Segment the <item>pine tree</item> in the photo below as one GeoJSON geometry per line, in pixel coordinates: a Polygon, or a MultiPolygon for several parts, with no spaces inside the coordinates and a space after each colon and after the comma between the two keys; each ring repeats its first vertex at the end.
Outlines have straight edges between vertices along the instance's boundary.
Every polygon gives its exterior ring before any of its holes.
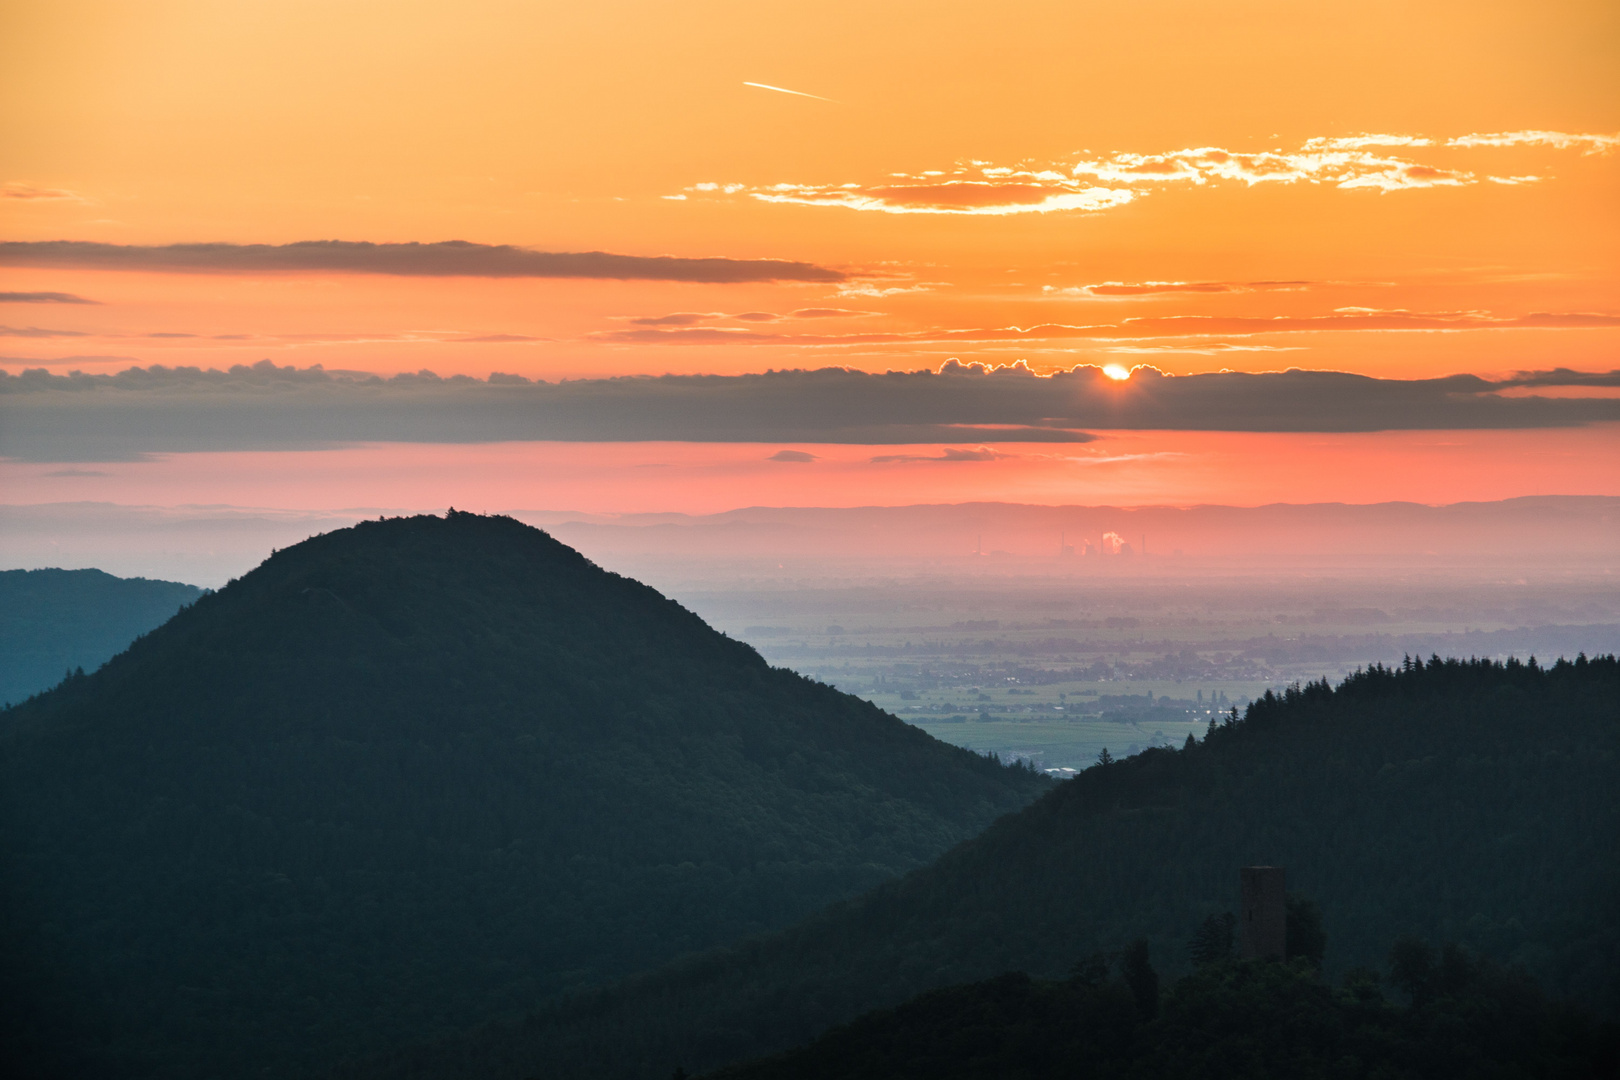
{"type": "Polygon", "coordinates": [[[1288,959],[1305,958],[1317,968],[1321,968],[1325,952],[1326,938],[1320,909],[1314,901],[1304,897],[1290,896],[1286,902],[1285,953],[1288,959]]]}
{"type": "Polygon", "coordinates": [[[1226,912],[1208,916],[1195,933],[1189,947],[1189,953],[1195,964],[1201,966],[1221,962],[1231,957],[1234,945],[1236,919],[1233,913],[1226,912]]]}
{"type": "Polygon", "coordinates": [[[1146,938],[1138,938],[1125,948],[1121,961],[1121,975],[1136,1002],[1139,1012],[1144,1018],[1151,1019],[1158,1013],[1159,977],[1151,965],[1149,957],[1149,946],[1146,938]]]}

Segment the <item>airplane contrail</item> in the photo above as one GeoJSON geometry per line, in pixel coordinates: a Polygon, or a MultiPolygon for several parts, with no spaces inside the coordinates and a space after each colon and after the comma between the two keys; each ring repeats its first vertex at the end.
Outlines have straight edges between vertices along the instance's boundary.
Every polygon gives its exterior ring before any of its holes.
{"type": "Polygon", "coordinates": [[[840,103],[833,99],[765,84],[744,81],[743,85],[792,95],[805,97],[832,103],[840,103]]]}

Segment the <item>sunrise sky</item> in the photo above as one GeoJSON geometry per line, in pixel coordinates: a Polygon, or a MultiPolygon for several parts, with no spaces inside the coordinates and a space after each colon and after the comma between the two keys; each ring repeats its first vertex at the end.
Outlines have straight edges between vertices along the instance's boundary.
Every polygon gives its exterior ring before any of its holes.
{"type": "Polygon", "coordinates": [[[752,504],[847,505],[996,498],[1047,503],[1453,500],[1620,491],[1620,7],[1611,2],[1344,2],[762,3],[23,0],[0,11],[0,501],[707,511],[752,504]],[[897,383],[697,380],[542,386],[631,375],[742,376],[789,369],[934,372],[897,383]],[[1214,375],[1293,369],[1366,375],[1358,382],[1214,375]],[[219,369],[215,378],[150,368],[219,369]]]}

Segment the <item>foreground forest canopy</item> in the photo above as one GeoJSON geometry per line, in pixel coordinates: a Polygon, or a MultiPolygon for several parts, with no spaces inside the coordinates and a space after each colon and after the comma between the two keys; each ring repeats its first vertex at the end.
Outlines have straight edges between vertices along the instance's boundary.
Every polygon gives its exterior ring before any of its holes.
{"type": "Polygon", "coordinates": [[[786,924],[926,862],[1051,786],[1046,778],[941,743],[870,705],[767,663],[647,586],[604,571],[542,532],[509,519],[455,514],[365,523],[287,548],[220,592],[204,596],[102,668],[0,715],[0,997],[7,1002],[0,1041],[39,1075],[114,1077],[293,1076],[533,1007],[537,1001],[786,924]]]}
{"type": "Polygon", "coordinates": [[[928,990],[1022,970],[1039,979],[1063,978],[1072,960],[1143,937],[1168,977],[1190,966],[1189,948],[1207,918],[1236,908],[1236,867],[1265,864],[1285,866],[1290,888],[1318,902],[1326,938],[1324,969],[1332,979],[1357,966],[1379,967],[1394,936],[1463,945],[1494,963],[1518,965],[1547,992],[1613,1017],[1620,1009],[1620,866],[1620,665],[1613,656],[1555,663],[1418,660],[1270,694],[1180,749],[1161,748],[1090,769],[921,870],[819,914],[789,930],[553,1004],[517,1025],[497,1026],[357,1069],[352,1075],[397,1080],[662,1077],[678,1066],[695,1072],[786,1050],[873,1009],[890,1008],[928,990]]]}
{"type": "Polygon", "coordinates": [[[719,1071],[710,1080],[1119,1080],[1185,1080],[1190,1077],[1240,1077],[1255,1080],[1375,1076],[1389,1080],[1448,1080],[1516,1076],[1578,1080],[1620,1071],[1620,1028],[1547,996],[1528,978],[1452,945],[1440,952],[1413,938],[1393,947],[1385,974],[1366,967],[1351,970],[1337,989],[1323,981],[1311,961],[1215,961],[1162,990],[1145,944],[1079,962],[1068,980],[1034,980],[1022,973],[932,992],[896,1008],[869,1014],[797,1051],[719,1071]]]}
{"type": "Polygon", "coordinates": [[[66,672],[81,668],[92,671],[129,645],[133,639],[166,621],[184,605],[195,601],[204,591],[193,585],[140,578],[120,578],[95,569],[0,570],[0,703],[20,702],[59,683],[66,672]]]}

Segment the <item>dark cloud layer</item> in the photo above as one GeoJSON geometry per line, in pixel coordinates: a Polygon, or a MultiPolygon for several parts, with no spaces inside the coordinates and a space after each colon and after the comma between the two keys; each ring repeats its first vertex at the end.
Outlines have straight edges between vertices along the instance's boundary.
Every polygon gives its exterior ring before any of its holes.
{"type": "Polygon", "coordinates": [[[99,302],[72,294],[60,292],[40,291],[36,292],[0,292],[0,303],[37,303],[87,305],[100,303],[99,302]]]}
{"type": "Polygon", "coordinates": [[[0,326],[0,337],[41,338],[82,337],[91,336],[83,332],[58,329],[35,327],[20,327],[0,326]]]}
{"type": "Polygon", "coordinates": [[[1496,391],[1525,386],[1575,386],[1618,377],[1569,372],[1528,373],[1498,383],[1467,375],[1403,382],[1335,372],[1217,373],[1172,378],[1142,367],[1126,382],[1113,381],[1091,366],[1040,378],[1020,368],[990,370],[949,363],[939,372],[869,374],[839,369],[732,376],[632,377],[543,383],[498,373],[485,380],[420,373],[382,377],[260,364],[223,371],[136,367],[115,375],[53,375],[41,369],[0,377],[0,455],[35,461],[126,460],[154,452],[309,447],[372,441],[463,443],[523,440],[911,444],[1077,443],[1092,440],[1088,428],[1293,432],[1564,427],[1620,419],[1620,398],[1503,396],[1496,391]]]}
{"type": "Polygon", "coordinates": [[[296,242],[283,245],[204,243],[140,246],[64,240],[37,242],[0,242],[0,265],[63,266],[120,270],[230,273],[355,273],[405,276],[519,278],[580,278],[626,280],[657,280],[717,283],[776,281],[835,282],[845,280],[844,273],[808,263],[759,259],[649,257],[593,252],[564,253],[536,251],[509,245],[491,245],[457,241],[433,243],[377,243],[333,240],[296,242]]]}
{"type": "Polygon", "coordinates": [[[1620,386],[1620,370],[1605,372],[1578,372],[1565,368],[1559,368],[1546,371],[1517,373],[1514,377],[1502,381],[1501,387],[1547,387],[1564,386],[1615,387],[1620,386]]]}

